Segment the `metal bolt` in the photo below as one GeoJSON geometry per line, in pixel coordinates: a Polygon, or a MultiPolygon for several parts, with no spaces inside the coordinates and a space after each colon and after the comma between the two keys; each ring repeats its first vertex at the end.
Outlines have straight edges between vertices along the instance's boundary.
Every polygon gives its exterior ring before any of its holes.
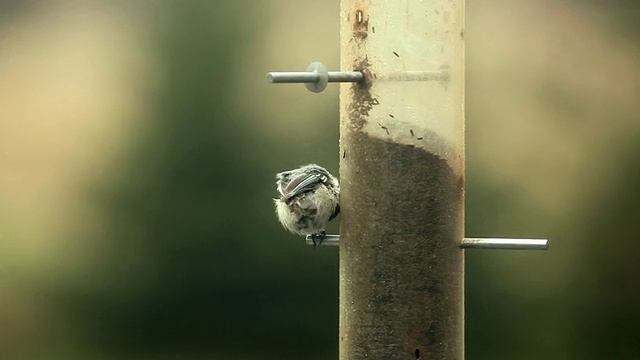
{"type": "MultiPolygon", "coordinates": [[[[461,242],[460,247],[464,249],[497,249],[520,250],[546,250],[549,248],[547,239],[522,239],[500,238],[464,238],[461,242]]],[[[339,244],[340,235],[325,235],[320,245],[327,246],[338,246],[339,244]]],[[[313,241],[311,235],[306,235],[306,245],[312,245],[313,241]]]]}
{"type": "Polygon", "coordinates": [[[308,90],[312,92],[318,93],[324,90],[329,82],[361,82],[364,78],[363,73],[358,71],[350,72],[329,72],[325,66],[319,62],[313,62],[307,66],[304,72],[269,72],[267,75],[267,81],[270,83],[304,83],[308,90]]]}

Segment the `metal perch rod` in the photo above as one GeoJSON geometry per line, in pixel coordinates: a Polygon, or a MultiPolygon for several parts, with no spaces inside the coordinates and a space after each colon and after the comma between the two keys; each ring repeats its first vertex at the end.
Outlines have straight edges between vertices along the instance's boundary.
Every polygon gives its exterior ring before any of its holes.
{"type": "MultiPolygon", "coordinates": [[[[493,249],[516,250],[546,250],[549,248],[548,239],[524,239],[502,238],[464,238],[461,242],[460,247],[464,249],[493,249]]],[[[340,235],[326,235],[323,239],[321,243],[316,239],[316,245],[329,246],[339,246],[340,235]]],[[[313,240],[311,236],[307,234],[306,239],[306,245],[313,245],[313,240]]]]}

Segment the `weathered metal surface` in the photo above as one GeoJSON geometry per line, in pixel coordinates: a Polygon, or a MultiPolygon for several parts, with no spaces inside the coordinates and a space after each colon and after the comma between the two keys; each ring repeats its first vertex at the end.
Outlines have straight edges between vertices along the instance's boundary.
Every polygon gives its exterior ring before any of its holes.
{"type": "Polygon", "coordinates": [[[422,2],[415,0],[386,2],[342,0],[341,27],[342,71],[361,71],[366,78],[362,83],[341,85],[341,226],[340,249],[340,359],[464,359],[463,252],[459,246],[464,234],[464,131],[463,0],[422,2]]]}

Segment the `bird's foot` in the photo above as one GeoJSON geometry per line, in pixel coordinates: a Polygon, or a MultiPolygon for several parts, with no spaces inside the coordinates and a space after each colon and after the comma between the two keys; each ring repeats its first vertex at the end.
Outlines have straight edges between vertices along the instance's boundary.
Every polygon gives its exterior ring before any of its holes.
{"type": "Polygon", "coordinates": [[[316,245],[321,245],[326,235],[326,233],[325,231],[321,231],[321,232],[315,234],[311,234],[311,238],[313,243],[313,246],[315,249],[316,245]],[[318,240],[318,243],[316,243],[316,240],[318,240]]]}

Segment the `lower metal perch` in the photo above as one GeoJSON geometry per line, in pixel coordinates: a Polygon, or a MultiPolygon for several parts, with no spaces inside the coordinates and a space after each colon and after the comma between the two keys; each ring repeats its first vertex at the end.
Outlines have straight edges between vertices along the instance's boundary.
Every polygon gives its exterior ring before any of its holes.
{"type": "MultiPolygon", "coordinates": [[[[501,238],[464,238],[461,242],[460,247],[464,249],[494,249],[517,250],[546,250],[549,248],[548,239],[523,239],[501,238]]],[[[321,243],[316,239],[316,245],[329,246],[339,246],[340,235],[325,235],[321,243]]],[[[306,245],[314,245],[311,235],[306,235],[306,245]]]]}

